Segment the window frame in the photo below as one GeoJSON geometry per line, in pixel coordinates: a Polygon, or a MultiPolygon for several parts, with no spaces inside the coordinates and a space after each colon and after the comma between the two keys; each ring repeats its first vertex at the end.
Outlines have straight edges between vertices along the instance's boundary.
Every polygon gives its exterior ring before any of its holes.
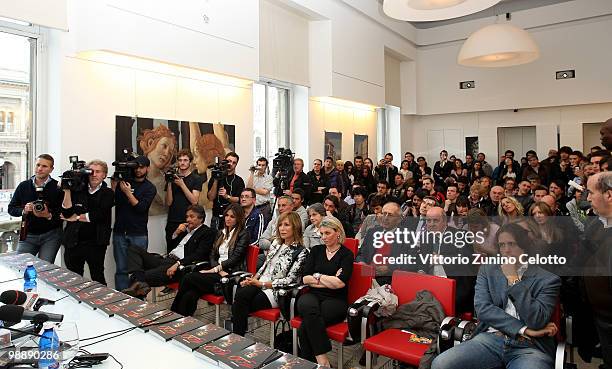
{"type": "Polygon", "coordinates": [[[270,89],[272,88],[281,89],[286,91],[286,97],[285,101],[286,107],[284,117],[285,122],[284,133],[284,145],[281,147],[290,148],[291,140],[291,128],[292,124],[291,120],[292,114],[292,105],[291,103],[293,96],[292,86],[290,84],[269,80],[262,80],[253,83],[255,84],[264,86],[265,90],[264,103],[264,140],[263,144],[264,148],[265,156],[269,161],[271,163],[276,152],[270,152],[270,143],[268,137],[270,130],[270,123],[268,107],[269,103],[270,89]]]}

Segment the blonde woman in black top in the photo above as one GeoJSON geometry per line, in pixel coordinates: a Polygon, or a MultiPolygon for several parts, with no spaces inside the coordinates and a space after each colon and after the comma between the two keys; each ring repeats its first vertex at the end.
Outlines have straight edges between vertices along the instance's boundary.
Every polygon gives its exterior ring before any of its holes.
{"type": "Polygon", "coordinates": [[[312,247],[305,263],[302,282],[310,287],[309,291],[300,297],[297,304],[298,311],[303,320],[298,332],[302,357],[325,366],[330,366],[327,354],[331,349],[331,343],[326,334],[326,327],[341,322],[345,319],[348,306],[348,282],[352,273],[354,255],[350,250],[342,246],[345,240],[345,234],[341,222],[333,217],[327,216],[321,221],[320,228],[321,238],[324,244],[312,247]]]}

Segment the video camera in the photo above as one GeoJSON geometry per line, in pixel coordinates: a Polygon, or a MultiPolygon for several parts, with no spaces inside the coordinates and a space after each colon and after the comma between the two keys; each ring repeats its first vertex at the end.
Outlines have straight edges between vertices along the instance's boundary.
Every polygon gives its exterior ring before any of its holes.
{"type": "Polygon", "coordinates": [[[217,161],[214,165],[209,165],[208,168],[211,169],[211,179],[216,180],[219,182],[225,178],[227,177],[229,169],[229,164],[228,160],[222,159],[224,160],[220,160],[221,159],[217,157],[217,161]]]}
{"type": "Polygon", "coordinates": [[[272,173],[273,178],[274,176],[274,182],[275,188],[274,193],[276,197],[282,195],[283,191],[289,189],[289,178],[288,176],[293,167],[294,153],[289,149],[279,148],[273,160],[272,173]]]}
{"type": "Polygon", "coordinates": [[[138,164],[135,160],[139,156],[130,150],[132,149],[123,149],[123,160],[113,162],[112,164],[115,168],[115,172],[113,174],[112,179],[117,180],[124,181],[128,182],[134,179],[135,175],[135,169],[138,168],[138,164]]]}
{"type": "Polygon", "coordinates": [[[71,169],[64,172],[61,177],[61,190],[67,189],[74,192],[82,191],[86,189],[88,185],[88,177],[93,173],[86,165],[85,161],[80,161],[77,156],[69,156],[69,161],[72,165],[71,169]]]}

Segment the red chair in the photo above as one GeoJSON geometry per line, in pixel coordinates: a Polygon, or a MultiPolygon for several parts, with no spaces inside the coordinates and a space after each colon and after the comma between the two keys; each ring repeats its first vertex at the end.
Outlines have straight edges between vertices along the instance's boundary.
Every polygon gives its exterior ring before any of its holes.
{"type": "MultiPolygon", "coordinates": [[[[375,275],[375,271],[372,266],[358,263],[353,263],[353,271],[350,279],[348,283],[348,302],[349,306],[362,296],[364,296],[371,287],[373,279],[375,275]]],[[[349,334],[348,323],[346,321],[327,327],[326,331],[327,335],[330,339],[340,343],[338,355],[338,368],[342,369],[343,361],[343,344],[355,344],[357,342],[347,341],[349,334]]],[[[292,328],[293,340],[293,355],[298,355],[298,344],[297,329],[301,326],[302,318],[293,316],[289,323],[292,328]]]]}
{"type": "Polygon", "coordinates": [[[359,246],[359,240],[352,238],[346,238],[344,244],[344,246],[351,250],[353,252],[354,256],[355,257],[356,257],[358,252],[359,246]]]}
{"type": "MultiPolygon", "coordinates": [[[[441,304],[447,316],[455,316],[455,300],[456,280],[416,273],[401,271],[394,271],[392,278],[392,288],[398,297],[398,302],[400,305],[412,301],[415,297],[417,292],[421,290],[429,290],[441,304]]],[[[429,345],[409,342],[408,334],[399,329],[388,329],[364,340],[364,348],[366,352],[366,369],[372,369],[372,353],[380,355],[409,364],[409,365],[418,366],[420,360],[427,349],[429,345]]]]}
{"type": "MultiPolygon", "coordinates": [[[[252,244],[247,247],[246,262],[247,271],[251,273],[255,273],[257,266],[257,260],[259,253],[259,248],[256,244],[252,244]]],[[[214,305],[215,305],[215,323],[218,327],[220,324],[220,307],[225,301],[224,297],[213,294],[204,294],[199,298],[214,305]]],[[[178,282],[167,285],[167,287],[178,291],[179,286],[178,282]]]]}

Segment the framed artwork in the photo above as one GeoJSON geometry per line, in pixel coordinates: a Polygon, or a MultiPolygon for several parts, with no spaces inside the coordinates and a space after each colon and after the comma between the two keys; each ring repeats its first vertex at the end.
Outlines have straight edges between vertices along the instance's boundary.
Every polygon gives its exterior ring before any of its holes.
{"type": "Polygon", "coordinates": [[[355,134],[354,137],[354,157],[358,156],[362,156],[363,158],[367,158],[368,156],[368,137],[367,135],[363,135],[355,134]]]}
{"type": "Polygon", "coordinates": [[[326,131],[325,134],[324,149],[324,153],[323,158],[332,157],[334,161],[342,159],[341,155],[342,151],[342,132],[330,132],[326,131]]]}
{"type": "MultiPolygon", "coordinates": [[[[180,150],[186,148],[192,152],[194,158],[193,167],[200,175],[209,178],[208,166],[216,162],[217,158],[223,158],[227,152],[235,151],[235,126],[230,124],[193,122],[126,116],[116,116],[115,160],[123,160],[123,150],[127,149],[141,155],[146,155],[151,163],[147,177],[156,187],[157,193],[149,211],[149,215],[159,215],[167,212],[168,207],[165,203],[165,185],[164,172],[173,165],[176,160],[176,153],[180,150]]],[[[201,191],[199,203],[203,205],[209,206],[205,191],[201,191]]],[[[202,188],[207,189],[207,181],[202,188]]]]}
{"type": "Polygon", "coordinates": [[[469,137],[465,137],[466,153],[467,154],[472,154],[474,159],[475,159],[477,155],[479,152],[479,140],[477,136],[471,136],[469,137]]]}

